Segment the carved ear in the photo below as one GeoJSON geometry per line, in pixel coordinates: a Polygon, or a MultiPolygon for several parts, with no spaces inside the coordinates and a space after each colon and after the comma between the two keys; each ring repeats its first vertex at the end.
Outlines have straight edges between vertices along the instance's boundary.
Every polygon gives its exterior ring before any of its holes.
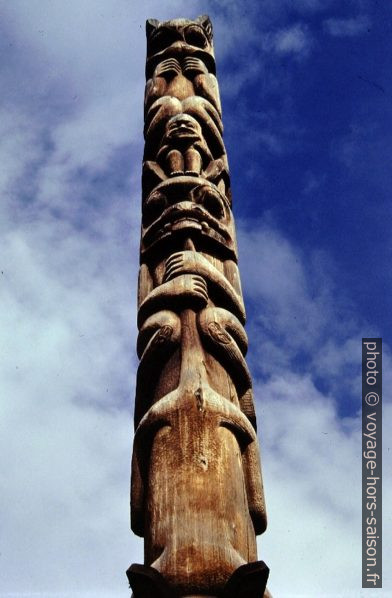
{"type": "Polygon", "coordinates": [[[148,19],[146,22],[146,34],[147,38],[149,38],[159,25],[161,23],[156,19],[148,19]]]}
{"type": "Polygon", "coordinates": [[[202,15],[198,17],[197,16],[196,22],[200,23],[200,24],[203,28],[210,42],[211,42],[213,33],[212,24],[208,15],[202,15]]]}

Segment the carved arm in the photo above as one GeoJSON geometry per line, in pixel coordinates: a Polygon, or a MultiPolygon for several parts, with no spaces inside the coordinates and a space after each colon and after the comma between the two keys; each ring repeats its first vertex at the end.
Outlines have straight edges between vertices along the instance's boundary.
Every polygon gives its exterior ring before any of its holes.
{"type": "Polygon", "coordinates": [[[245,321],[245,313],[244,304],[242,298],[234,289],[229,280],[200,253],[193,251],[184,251],[175,253],[166,260],[166,268],[164,280],[169,281],[182,274],[195,274],[204,277],[218,295],[224,294],[225,299],[229,304],[224,306],[231,310],[243,324],[245,321]]]}
{"type": "Polygon", "coordinates": [[[138,313],[138,327],[140,328],[148,317],[160,310],[167,309],[175,311],[180,311],[187,308],[198,310],[206,306],[208,300],[207,287],[205,280],[199,275],[193,274],[184,274],[162,284],[152,290],[140,305],[138,313]]]}

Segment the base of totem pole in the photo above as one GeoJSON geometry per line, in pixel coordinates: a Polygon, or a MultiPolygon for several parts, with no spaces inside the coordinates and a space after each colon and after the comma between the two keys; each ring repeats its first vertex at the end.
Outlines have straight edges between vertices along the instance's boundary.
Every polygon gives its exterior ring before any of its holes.
{"type": "MultiPolygon", "coordinates": [[[[234,571],[225,586],[224,590],[217,596],[205,596],[204,598],[263,598],[269,574],[269,569],[263,561],[258,561],[243,565],[234,571]]],[[[126,572],[133,594],[133,598],[203,598],[201,595],[183,596],[171,587],[160,573],[152,567],[143,565],[133,564],[126,572]]]]}

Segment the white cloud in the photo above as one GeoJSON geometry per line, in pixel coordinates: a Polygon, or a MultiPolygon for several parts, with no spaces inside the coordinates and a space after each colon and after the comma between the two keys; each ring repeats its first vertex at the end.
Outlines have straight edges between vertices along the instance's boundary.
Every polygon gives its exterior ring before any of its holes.
{"type": "Polygon", "coordinates": [[[331,319],[330,289],[323,270],[318,262],[313,265],[311,259],[305,260],[300,250],[292,245],[276,230],[270,226],[264,225],[250,227],[239,221],[238,231],[240,254],[240,264],[244,286],[247,290],[247,294],[253,305],[261,306],[255,316],[253,325],[259,327],[257,336],[269,343],[275,338],[277,342],[276,351],[280,353],[285,365],[294,352],[301,348],[308,351],[319,343],[327,324],[331,319]],[[283,348],[279,349],[279,340],[284,339],[283,348]],[[311,270],[312,276],[307,274],[307,268],[311,270]]]}
{"type": "MultiPolygon", "coordinates": [[[[259,541],[259,557],[265,560],[271,569],[269,586],[273,595],[285,597],[340,596],[344,597],[392,595],[390,571],[384,566],[384,590],[361,590],[361,449],[360,416],[342,420],[337,416],[335,402],[316,390],[309,376],[300,376],[288,373],[256,386],[256,394],[260,401],[258,412],[263,448],[263,463],[269,527],[259,541]]],[[[392,552],[392,520],[384,510],[383,550],[384,558],[392,552]]],[[[392,429],[392,407],[389,395],[383,418],[384,431],[392,429]]],[[[384,474],[383,504],[388,505],[392,494],[391,478],[384,474]]],[[[388,457],[389,441],[385,441],[384,460],[388,457]]]]}
{"type": "Polygon", "coordinates": [[[285,54],[290,54],[290,53],[303,55],[308,53],[311,45],[311,39],[305,27],[299,24],[277,32],[275,39],[275,48],[278,53],[285,54]]]}
{"type": "Polygon", "coordinates": [[[291,55],[298,58],[303,58],[307,56],[312,48],[313,42],[312,36],[307,27],[304,24],[298,23],[281,29],[273,33],[266,33],[264,40],[264,46],[267,51],[272,51],[280,55],[291,55]]]}

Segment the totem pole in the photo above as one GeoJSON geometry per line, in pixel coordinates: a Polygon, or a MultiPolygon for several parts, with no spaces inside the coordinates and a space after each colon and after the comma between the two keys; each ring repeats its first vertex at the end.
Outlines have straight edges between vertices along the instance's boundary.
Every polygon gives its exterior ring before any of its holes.
{"type": "Polygon", "coordinates": [[[131,527],[136,534],[144,538],[145,565],[131,565],[127,572],[134,598],[187,597],[263,598],[269,595],[265,588],[269,570],[257,557],[255,535],[265,532],[266,520],[251,378],[245,359],[247,338],[244,328],[245,314],[239,276],[227,157],[222,137],[221,109],[212,42],[212,27],[208,16],[194,20],[178,19],[166,22],[147,20],[147,48],[145,106],[145,147],[142,178],[142,220],[138,301],[138,329],[137,349],[140,360],[137,376],[134,420],[135,424],[131,488],[131,527]]]}

